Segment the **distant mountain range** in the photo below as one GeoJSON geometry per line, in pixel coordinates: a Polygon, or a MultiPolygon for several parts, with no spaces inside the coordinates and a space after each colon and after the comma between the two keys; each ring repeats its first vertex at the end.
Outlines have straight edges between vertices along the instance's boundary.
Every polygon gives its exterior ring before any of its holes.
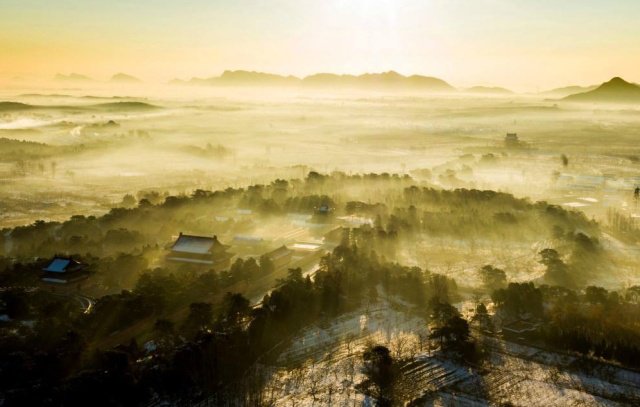
{"type": "Polygon", "coordinates": [[[454,87],[441,79],[419,75],[405,76],[393,71],[381,73],[370,73],[359,75],[340,75],[328,73],[320,73],[302,78],[265,73],[239,70],[240,71],[225,71],[220,77],[202,78],[194,78],[188,81],[176,80],[170,81],[173,84],[208,85],[231,85],[254,86],[258,85],[275,86],[304,86],[324,88],[361,88],[384,89],[417,89],[433,91],[455,91],[454,87]]]}
{"type": "MultiPolygon", "coordinates": [[[[301,78],[291,75],[287,76],[269,73],[243,70],[226,70],[219,76],[186,80],[174,79],[169,84],[182,85],[221,86],[262,86],[285,87],[305,87],[321,89],[359,89],[382,90],[412,90],[430,92],[464,92],[468,93],[506,96],[515,93],[503,87],[477,86],[459,90],[440,78],[418,75],[405,76],[394,71],[356,75],[344,75],[329,73],[318,73],[301,78]]],[[[600,85],[584,86],[569,86],[548,90],[539,94],[555,97],[559,100],[572,102],[611,103],[640,103],[640,86],[626,81],[620,77],[616,77],[600,85]]],[[[75,72],[67,75],[57,74],[54,79],[63,82],[88,83],[97,81],[87,76],[75,72]]],[[[140,79],[125,73],[116,73],[106,82],[116,84],[129,84],[142,83],[140,79]]]]}
{"type": "Polygon", "coordinates": [[[595,89],[580,93],[570,95],[563,98],[562,100],[571,102],[610,103],[640,103],[640,86],[626,81],[619,77],[615,77],[609,81],[602,84],[595,89]]]}

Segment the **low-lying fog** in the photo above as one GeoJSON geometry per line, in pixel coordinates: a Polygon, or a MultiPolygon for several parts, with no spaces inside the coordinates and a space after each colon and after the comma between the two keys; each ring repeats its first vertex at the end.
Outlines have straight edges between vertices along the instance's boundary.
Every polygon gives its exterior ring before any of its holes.
{"type": "Polygon", "coordinates": [[[447,188],[468,187],[506,191],[517,196],[563,204],[604,220],[608,208],[634,212],[633,190],[640,181],[639,148],[634,140],[640,127],[640,111],[568,104],[529,95],[483,96],[444,95],[430,96],[356,92],[324,93],[310,91],[182,86],[148,89],[137,86],[132,89],[57,89],[40,92],[12,90],[1,95],[0,114],[0,227],[27,224],[37,219],[64,219],[74,214],[100,214],[120,202],[124,194],[151,189],[174,194],[201,188],[216,189],[304,176],[308,171],[360,173],[371,172],[407,173],[426,183],[447,188]],[[519,142],[511,147],[505,144],[506,132],[517,133],[519,142]]]}

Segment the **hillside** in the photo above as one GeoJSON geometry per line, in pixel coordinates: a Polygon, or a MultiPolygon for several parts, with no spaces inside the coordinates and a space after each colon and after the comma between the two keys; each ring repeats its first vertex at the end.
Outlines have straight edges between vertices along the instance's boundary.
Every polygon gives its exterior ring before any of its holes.
{"type": "Polygon", "coordinates": [[[2,101],[4,102],[0,102],[0,112],[19,111],[34,109],[36,107],[31,105],[23,103],[6,101],[2,101]]]}
{"type": "Polygon", "coordinates": [[[563,98],[564,101],[579,102],[587,102],[596,103],[600,102],[609,103],[640,103],[640,86],[626,81],[618,76],[604,83],[595,89],[590,91],[571,95],[563,98]]]}
{"type": "Polygon", "coordinates": [[[541,92],[541,94],[550,96],[561,97],[565,97],[573,94],[587,92],[595,89],[599,86],[595,85],[587,86],[582,86],[572,85],[570,86],[555,88],[547,91],[541,92]]]}
{"type": "Polygon", "coordinates": [[[161,107],[144,102],[134,101],[122,101],[120,102],[114,102],[97,104],[89,106],[89,108],[93,107],[96,108],[112,110],[151,110],[158,109],[161,107]]]}
{"type": "Polygon", "coordinates": [[[158,109],[161,107],[144,102],[136,101],[125,101],[109,102],[87,105],[34,105],[17,102],[4,101],[0,103],[0,112],[14,112],[32,110],[49,110],[72,111],[89,111],[97,109],[104,110],[113,111],[128,110],[126,111],[141,110],[149,110],[158,109]]]}

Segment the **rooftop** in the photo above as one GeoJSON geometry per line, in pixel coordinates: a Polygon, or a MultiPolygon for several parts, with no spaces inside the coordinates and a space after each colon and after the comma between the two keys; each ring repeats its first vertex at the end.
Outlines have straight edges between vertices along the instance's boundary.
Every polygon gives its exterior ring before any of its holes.
{"type": "Polygon", "coordinates": [[[225,249],[228,247],[219,242],[216,236],[210,237],[190,235],[183,234],[181,233],[171,248],[172,251],[177,252],[195,254],[204,254],[211,253],[216,250],[225,249]]]}
{"type": "Polygon", "coordinates": [[[63,273],[67,272],[70,267],[75,267],[80,265],[80,263],[70,258],[54,257],[52,261],[42,270],[46,272],[59,273],[63,273]]]}
{"type": "Polygon", "coordinates": [[[291,252],[285,245],[282,246],[266,254],[272,259],[277,259],[287,255],[291,252]]]}

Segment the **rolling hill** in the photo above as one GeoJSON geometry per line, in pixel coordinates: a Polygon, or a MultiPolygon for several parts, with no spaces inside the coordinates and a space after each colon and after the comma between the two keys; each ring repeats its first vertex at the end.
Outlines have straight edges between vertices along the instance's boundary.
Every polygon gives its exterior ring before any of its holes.
{"type": "Polygon", "coordinates": [[[640,103],[640,86],[626,81],[619,77],[615,77],[609,81],[602,84],[595,89],[586,92],[574,94],[564,97],[562,101],[579,102],[602,103],[640,103]]]}
{"type": "Polygon", "coordinates": [[[104,103],[87,106],[89,108],[93,108],[113,110],[129,110],[127,111],[136,110],[151,110],[160,109],[160,107],[158,106],[143,102],[135,101],[121,101],[119,102],[104,103]]]}
{"type": "Polygon", "coordinates": [[[546,91],[540,93],[543,95],[558,97],[565,97],[573,94],[587,92],[596,89],[599,85],[583,86],[572,85],[570,86],[562,87],[553,89],[546,91]]]}
{"type": "Polygon", "coordinates": [[[160,106],[138,101],[126,101],[110,102],[86,105],[35,105],[9,101],[2,101],[0,104],[0,112],[14,112],[25,111],[48,110],[74,111],[78,112],[85,111],[103,110],[112,111],[140,111],[160,109],[160,106]]]}
{"type": "Polygon", "coordinates": [[[0,103],[0,112],[22,111],[29,110],[36,108],[35,106],[23,103],[7,101],[3,101],[1,102],[0,103]]]}

